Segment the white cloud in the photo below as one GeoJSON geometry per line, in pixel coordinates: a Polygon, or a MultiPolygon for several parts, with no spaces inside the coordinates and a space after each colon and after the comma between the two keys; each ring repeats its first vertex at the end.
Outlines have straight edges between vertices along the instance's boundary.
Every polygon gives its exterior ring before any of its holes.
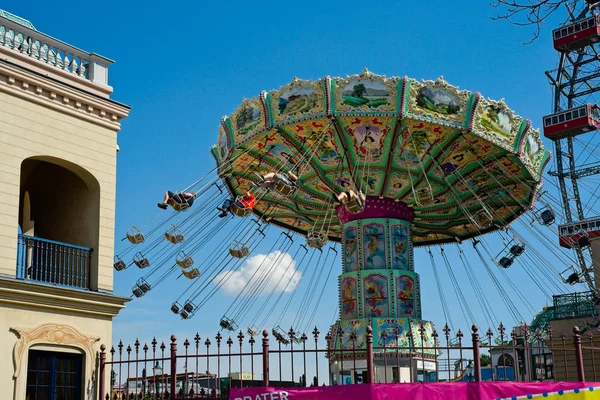
{"type": "MultiPolygon", "coordinates": [[[[252,285],[261,281],[261,289],[255,294],[260,295],[270,293],[275,288],[276,293],[293,291],[299,283],[302,275],[296,268],[296,262],[289,253],[283,253],[278,250],[267,255],[260,254],[247,258],[239,270],[225,272],[218,275],[216,281],[218,282],[224,279],[221,289],[228,295],[236,295],[248,285],[252,285]]],[[[245,290],[244,295],[252,291],[250,287],[245,290]]]]}

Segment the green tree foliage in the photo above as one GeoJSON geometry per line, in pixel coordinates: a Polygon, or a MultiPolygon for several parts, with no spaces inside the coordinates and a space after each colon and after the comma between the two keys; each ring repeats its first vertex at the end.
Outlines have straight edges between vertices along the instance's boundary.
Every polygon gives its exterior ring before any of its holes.
{"type": "Polygon", "coordinates": [[[354,86],[351,96],[359,98],[364,98],[364,96],[366,93],[366,88],[364,84],[361,83],[354,86]]]}
{"type": "Polygon", "coordinates": [[[480,357],[480,363],[481,367],[491,366],[491,360],[490,356],[485,354],[481,354],[480,357]]]}

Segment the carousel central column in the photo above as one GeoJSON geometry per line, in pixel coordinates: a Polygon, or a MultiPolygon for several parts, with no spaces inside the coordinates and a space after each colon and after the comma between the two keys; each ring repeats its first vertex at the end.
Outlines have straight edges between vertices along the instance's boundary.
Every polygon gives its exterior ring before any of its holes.
{"type": "Polygon", "coordinates": [[[386,377],[388,382],[407,382],[416,380],[417,370],[424,374],[435,369],[435,354],[430,350],[433,345],[432,324],[421,319],[419,276],[414,271],[411,225],[415,216],[414,210],[404,203],[385,198],[367,197],[364,209],[357,213],[350,213],[343,204],[337,207],[337,215],[343,227],[342,246],[342,273],[339,278],[339,294],[340,320],[333,328],[335,354],[332,358],[332,380],[338,383],[356,383],[363,378],[363,366],[352,366],[338,355],[353,348],[353,340],[355,351],[364,351],[367,325],[372,327],[374,352],[379,354],[375,359],[376,381],[383,382],[386,377]],[[397,353],[403,354],[401,362],[397,362],[397,353]],[[406,358],[409,354],[417,359],[406,358]],[[384,363],[386,357],[391,359],[384,363]],[[380,354],[388,352],[387,356],[380,354]]]}
{"type": "Polygon", "coordinates": [[[343,226],[342,258],[343,268],[340,278],[340,320],[348,320],[360,318],[421,318],[418,276],[414,271],[412,242],[411,237],[411,225],[414,219],[414,210],[404,203],[375,197],[368,197],[365,203],[365,207],[360,213],[350,213],[345,206],[338,206],[337,214],[343,226]]]}

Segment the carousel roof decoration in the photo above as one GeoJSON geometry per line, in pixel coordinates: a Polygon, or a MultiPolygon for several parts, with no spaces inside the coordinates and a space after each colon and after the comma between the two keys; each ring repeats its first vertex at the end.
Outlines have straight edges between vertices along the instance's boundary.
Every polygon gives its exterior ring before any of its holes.
{"type": "Polygon", "coordinates": [[[259,175],[272,171],[292,170],[299,176],[298,188],[292,195],[285,197],[271,191],[264,194],[254,211],[261,217],[267,215],[269,223],[306,235],[317,226],[326,227],[329,240],[341,241],[341,226],[332,210],[331,195],[353,188],[361,190],[368,196],[403,201],[415,210],[413,233],[414,246],[424,246],[465,240],[506,226],[532,207],[541,186],[541,173],[550,156],[543,148],[538,130],[532,129],[530,122],[516,115],[504,102],[485,99],[481,95],[454,87],[441,79],[419,82],[410,78],[385,77],[365,70],[361,74],[340,78],[325,78],[314,81],[297,79],[277,90],[261,93],[258,97],[244,100],[236,111],[222,120],[217,144],[212,150],[224,182],[233,196],[239,196],[253,189],[259,175]]]}

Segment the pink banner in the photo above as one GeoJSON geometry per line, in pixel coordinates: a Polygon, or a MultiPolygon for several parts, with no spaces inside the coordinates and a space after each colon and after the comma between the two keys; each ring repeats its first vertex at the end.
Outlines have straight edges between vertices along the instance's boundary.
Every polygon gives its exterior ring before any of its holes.
{"type": "Polygon", "coordinates": [[[458,399],[463,400],[536,399],[545,400],[549,399],[574,400],[600,399],[600,382],[590,383],[568,382],[563,383],[545,382],[524,383],[518,382],[489,382],[473,383],[451,382],[453,383],[432,383],[351,385],[298,388],[254,388],[232,389],[229,400],[347,400],[351,399],[364,400],[383,400],[400,399],[423,400],[443,400],[458,399]]]}

